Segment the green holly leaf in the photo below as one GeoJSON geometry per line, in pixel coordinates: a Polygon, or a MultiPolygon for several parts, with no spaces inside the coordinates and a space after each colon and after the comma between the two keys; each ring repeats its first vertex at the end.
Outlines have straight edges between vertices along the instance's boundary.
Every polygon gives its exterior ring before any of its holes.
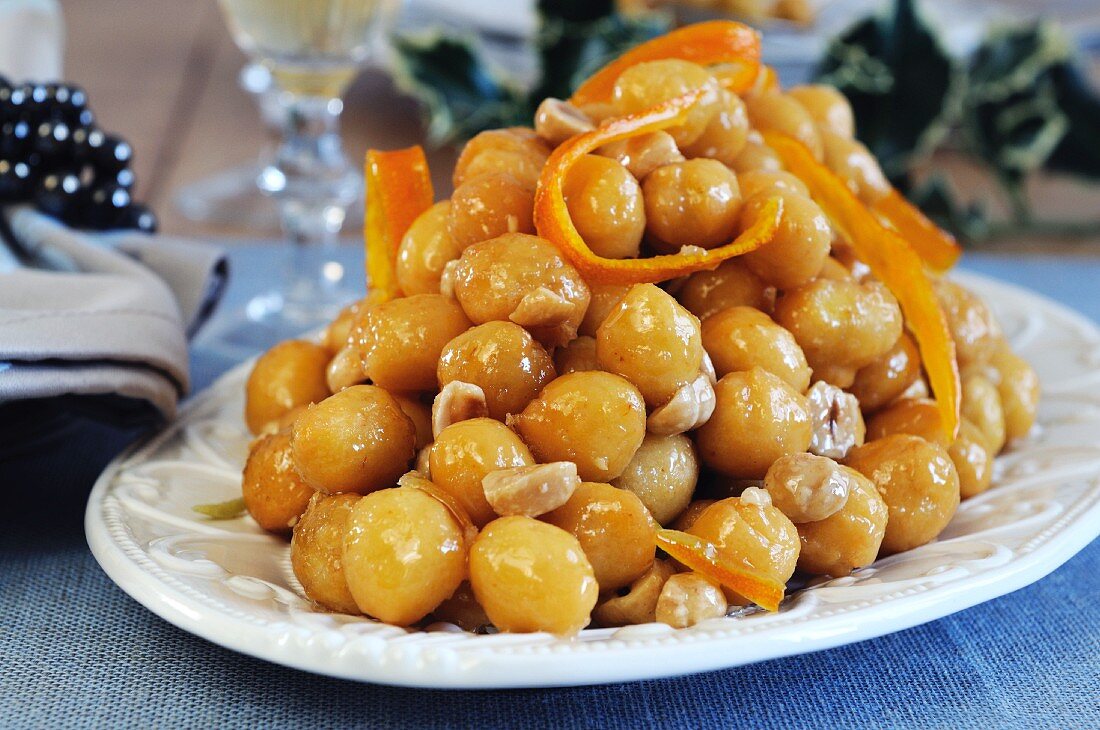
{"type": "Polygon", "coordinates": [[[961,71],[943,48],[931,28],[918,12],[912,0],[897,0],[891,14],[861,21],[832,42],[816,74],[820,82],[834,85],[848,96],[855,114],[858,136],[878,158],[885,172],[892,178],[902,177],[913,164],[927,156],[944,138],[957,116],[963,81],[961,71]]]}

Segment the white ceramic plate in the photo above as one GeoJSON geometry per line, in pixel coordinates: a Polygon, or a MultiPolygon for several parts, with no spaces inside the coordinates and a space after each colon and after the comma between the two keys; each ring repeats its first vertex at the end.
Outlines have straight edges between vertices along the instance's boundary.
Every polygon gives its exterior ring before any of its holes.
{"type": "Polygon", "coordinates": [[[712,620],[683,631],[656,624],[617,629],[588,630],[572,641],[544,635],[475,635],[452,631],[410,632],[364,619],[318,612],[304,599],[289,567],[287,543],[263,533],[248,517],[226,522],[206,522],[191,510],[194,504],[224,501],[240,495],[240,473],[248,438],[241,416],[246,364],[233,370],[192,401],[174,424],[148,443],[115,461],[97,481],[87,507],[86,531],[93,553],[111,578],[136,600],[173,624],[223,646],[292,667],[361,681],[438,688],[488,688],[577,685],[655,678],[733,666],[841,645],[886,634],[941,617],[1022,587],[1048,574],[1100,534],[1100,330],[1077,314],[1021,289],[970,276],[963,278],[991,302],[1017,349],[1038,368],[1044,391],[1038,426],[1032,437],[999,459],[993,489],[964,503],[939,541],[880,561],[850,577],[820,583],[790,596],[777,614],[758,613],[712,620]]]}

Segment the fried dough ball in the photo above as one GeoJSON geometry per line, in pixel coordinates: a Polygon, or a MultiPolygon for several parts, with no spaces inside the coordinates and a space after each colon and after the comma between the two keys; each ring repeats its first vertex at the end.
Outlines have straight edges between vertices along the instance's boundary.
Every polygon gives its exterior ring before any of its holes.
{"type": "Polygon", "coordinates": [[[579,159],[569,171],[564,180],[563,191],[570,217],[578,232],[593,252],[607,258],[633,258],[638,256],[646,224],[645,207],[639,183],[627,169],[611,158],[589,154],[579,159]]]}
{"type": "Polygon", "coordinates": [[[809,191],[805,184],[797,177],[787,171],[751,170],[737,175],[742,195],[745,200],[763,192],[773,193],[778,191],[794,193],[809,197],[809,191]]]}
{"type": "Polygon", "coordinates": [[[323,335],[324,343],[334,357],[349,344],[350,338],[356,324],[361,317],[361,313],[368,305],[366,299],[356,301],[344,307],[325,329],[323,335]]]}
{"type": "Polygon", "coordinates": [[[960,497],[958,474],[947,452],[940,446],[919,437],[906,434],[893,434],[852,449],[845,463],[871,480],[887,505],[889,514],[881,550],[884,555],[902,552],[925,544],[936,538],[954,516],[960,497]]]}
{"type": "Polygon", "coordinates": [[[796,392],[803,393],[809,387],[811,372],[804,355],[791,333],[777,324],[766,314],[751,307],[740,306],[721,310],[702,322],[702,342],[707,353],[711,356],[717,376],[722,377],[732,372],[749,370],[758,366],[787,382],[796,392]]]}
{"type": "Polygon", "coordinates": [[[989,363],[991,371],[996,377],[996,384],[1003,408],[1006,440],[1011,440],[1026,437],[1036,420],[1040,388],[1038,377],[1033,368],[1022,358],[1011,351],[1003,342],[994,352],[989,363]]]}
{"type": "Polygon", "coordinates": [[[600,369],[596,349],[596,338],[589,336],[579,336],[564,347],[558,348],[554,354],[554,365],[558,374],[563,375],[574,372],[580,372],[600,369]]]}
{"type": "Polygon", "coordinates": [[[499,172],[508,172],[533,189],[543,166],[550,152],[549,147],[530,129],[521,127],[482,131],[466,143],[455,165],[453,173],[453,186],[457,189],[467,180],[486,173],[499,172]]]}
{"type": "Polygon", "coordinates": [[[690,382],[699,374],[703,355],[699,321],[664,290],[651,284],[642,284],[633,287],[611,312],[596,331],[597,357],[602,369],[623,376],[636,386],[649,406],[656,407],[668,402],[680,387],[690,382]]]}
{"type": "Polygon", "coordinates": [[[862,143],[848,136],[843,136],[828,130],[822,129],[820,134],[824,152],[824,162],[836,175],[842,179],[853,194],[866,204],[873,205],[890,192],[891,187],[879,165],[878,161],[862,143]]]}
{"type": "Polygon", "coordinates": [[[851,139],[855,133],[855,124],[854,115],[850,104],[845,96],[833,86],[818,84],[809,84],[792,87],[787,91],[787,95],[803,107],[821,130],[827,131],[851,139]]]}
{"type": "MultiPolygon", "coordinates": [[[[784,292],[777,300],[774,316],[775,321],[792,333],[815,372],[822,366],[851,369],[850,377],[854,379],[854,371],[873,362],[891,349],[902,333],[902,315],[897,301],[885,286],[876,282],[861,284],[854,281],[839,281],[827,279],[817,279],[801,287],[784,292]]],[[[833,383],[846,388],[848,384],[833,383]]]]}
{"type": "Polygon", "coordinates": [[[495,626],[503,632],[532,632],[545,631],[563,636],[576,633],[587,625],[598,597],[598,586],[590,563],[577,539],[565,530],[529,517],[513,516],[494,520],[478,535],[469,553],[469,575],[474,594],[495,626]]]}
{"type": "Polygon", "coordinates": [[[903,332],[893,347],[873,361],[858,370],[849,390],[859,400],[861,408],[868,413],[873,412],[889,404],[898,398],[920,377],[921,363],[918,347],[912,337],[907,332],[903,332]]]}
{"type": "Polygon", "coordinates": [[[927,398],[903,398],[893,403],[887,408],[875,414],[867,423],[866,439],[870,442],[892,434],[901,433],[916,435],[935,443],[946,449],[950,446],[951,440],[941,427],[941,417],[936,402],[927,398]]]}
{"type": "Polygon", "coordinates": [[[695,272],[688,277],[677,293],[677,298],[686,309],[702,320],[723,309],[738,306],[748,306],[764,311],[770,311],[774,303],[774,292],[739,259],[729,259],[713,270],[695,272]]]}
{"type": "Polygon", "coordinates": [[[984,434],[975,424],[963,417],[960,423],[958,435],[951,445],[948,451],[958,475],[960,488],[960,498],[966,499],[986,491],[991,485],[993,473],[993,465],[996,452],[992,450],[984,434]]]}
{"type": "Polygon", "coordinates": [[[656,521],[662,525],[670,524],[687,508],[692,499],[699,476],[699,464],[694,445],[690,438],[683,434],[664,436],[647,434],[639,448],[621,475],[612,482],[613,486],[634,493],[642,502],[656,521]]]}
{"type": "Polygon", "coordinates": [[[708,619],[719,618],[725,615],[728,609],[728,604],[722,588],[718,583],[698,573],[690,572],[673,575],[664,583],[655,610],[655,620],[676,628],[687,628],[708,619]]]}
{"type": "Polygon", "coordinates": [[[481,528],[497,516],[486,499],[481,480],[492,471],[536,464],[531,452],[515,433],[498,421],[486,417],[455,422],[440,432],[430,450],[429,467],[432,481],[459,501],[475,524],[481,528]]]}
{"type": "Polygon", "coordinates": [[[364,369],[374,384],[389,389],[399,391],[433,391],[437,387],[436,370],[442,349],[451,340],[468,329],[472,324],[459,305],[453,300],[440,294],[419,294],[386,302],[368,310],[359,329],[356,346],[362,359],[364,369]]]}
{"type": "Polygon", "coordinates": [[[246,508],[255,521],[265,530],[280,534],[288,534],[307,507],[315,491],[298,474],[294,467],[290,446],[290,433],[285,429],[276,433],[259,438],[253,444],[244,467],[242,482],[242,494],[246,508]]]}
{"type": "Polygon", "coordinates": [[[987,363],[1000,348],[1003,337],[1000,326],[984,302],[976,295],[957,283],[947,280],[939,280],[934,283],[934,288],[955,343],[959,368],[987,363]]]}
{"type": "Polygon", "coordinates": [[[754,130],[748,135],[745,145],[730,166],[738,175],[754,171],[778,172],[783,170],[783,164],[777,153],[770,147],[764,143],[762,137],[754,130]]]}
{"type": "Polygon", "coordinates": [[[629,591],[624,595],[613,593],[598,604],[593,613],[593,618],[598,625],[605,627],[612,627],[643,624],[656,621],[656,606],[663,587],[666,581],[676,573],[670,561],[657,559],[648,570],[630,584],[629,591]]]}
{"type": "Polygon", "coordinates": [[[549,383],[514,421],[514,426],[539,462],[573,461],[582,479],[588,481],[607,481],[620,476],[644,439],[646,411],[643,399],[637,388],[621,376],[599,371],[587,371],[564,375],[549,383]]]}
{"type": "Polygon", "coordinates": [[[414,424],[391,395],[379,386],[357,385],[348,388],[307,409],[295,420],[291,440],[291,451],[296,469],[303,479],[314,488],[325,493],[354,492],[362,494],[392,486],[400,475],[408,470],[408,465],[415,455],[416,432],[414,424]]]}
{"type": "Polygon", "coordinates": [[[691,501],[688,506],[677,518],[672,527],[673,529],[685,532],[688,531],[700,514],[717,501],[716,499],[700,499],[691,501]]]}
{"type": "Polygon", "coordinates": [[[747,372],[732,372],[721,378],[715,386],[716,406],[711,419],[696,431],[697,445],[704,464],[725,475],[743,479],[762,479],[773,462],[784,455],[806,451],[810,444],[812,433],[808,402],[805,397],[780,378],[757,366],[747,372]]]}
{"type": "Polygon", "coordinates": [[[449,230],[454,241],[462,250],[478,242],[489,240],[507,233],[534,233],[533,211],[534,205],[534,187],[521,181],[509,172],[493,172],[472,177],[455,189],[451,199],[449,230]]]}
{"type": "Polygon", "coordinates": [[[527,329],[535,338],[548,347],[563,345],[574,337],[588,307],[590,292],[580,273],[564,260],[555,246],[544,239],[522,234],[507,234],[473,245],[464,252],[455,270],[455,295],[467,315],[476,325],[491,321],[513,321],[527,329]]]}
{"type": "Polygon", "coordinates": [[[849,491],[847,500],[841,509],[824,519],[796,525],[801,542],[797,568],[812,575],[847,576],[854,570],[871,564],[876,558],[885,535],[889,510],[873,483],[853,468],[840,467],[849,478],[849,491]]]}
{"type": "Polygon", "coordinates": [[[640,182],[653,171],[667,164],[684,161],[685,157],[681,153],[671,135],[663,131],[657,131],[632,137],[603,145],[595,153],[615,160],[625,167],[640,182]]]}
{"type": "Polygon", "coordinates": [[[633,493],[604,483],[582,482],[564,505],[542,516],[541,519],[562,529],[576,537],[591,565],[600,591],[611,591],[626,586],[643,574],[653,563],[656,547],[654,538],[657,525],[640,499],[633,493]]]}
{"type": "MultiPolygon", "coordinates": [[[[796,527],[784,514],[767,500],[762,503],[752,500],[736,497],[717,501],[701,513],[687,531],[715,545],[723,554],[783,584],[793,575],[799,553],[800,543],[796,527]]],[[[723,588],[726,595],[732,605],[747,605],[750,601],[732,590],[723,588]]]]}
{"type": "Polygon", "coordinates": [[[459,381],[478,385],[484,393],[490,417],[503,421],[508,414],[520,412],[556,374],[550,355],[525,329],[511,322],[493,321],[474,327],[451,340],[442,350],[437,370],[440,388],[451,382],[459,381]]]}
{"type": "Polygon", "coordinates": [[[398,285],[405,295],[440,293],[440,278],[447,263],[459,257],[464,249],[450,234],[450,218],[451,204],[449,200],[436,203],[417,217],[403,236],[398,252],[395,269],[398,285]]]}
{"type": "Polygon", "coordinates": [[[694,106],[683,123],[666,130],[682,148],[696,141],[703,133],[715,112],[719,88],[715,79],[702,67],[691,62],[677,59],[665,59],[639,63],[626,69],[615,82],[612,94],[612,102],[620,115],[634,114],[699,88],[707,88],[708,92],[704,100],[694,106]]]}
{"type": "Polygon", "coordinates": [[[746,103],[749,119],[755,129],[763,131],[774,131],[783,133],[792,137],[803,143],[819,161],[823,156],[823,143],[816,124],[808,111],[793,98],[783,93],[773,92],[747,98],[746,103]]]}
{"type": "Polygon", "coordinates": [[[987,376],[972,370],[963,372],[961,383],[961,415],[974,423],[984,435],[993,453],[999,453],[1006,441],[1006,428],[1005,415],[998,389],[987,376]]]}
{"type": "Polygon", "coordinates": [[[623,298],[631,289],[633,285],[603,284],[590,284],[591,297],[589,305],[578,331],[579,334],[595,337],[598,328],[623,298]]]}
{"type": "Polygon", "coordinates": [[[428,445],[433,440],[431,407],[414,397],[399,393],[390,393],[400,408],[411,420],[414,426],[416,437],[416,447],[418,451],[428,445]]]}
{"type": "Polygon", "coordinates": [[[710,249],[730,242],[736,236],[741,197],[736,175],[719,161],[703,158],[698,158],[660,167],[645,178],[642,187],[645,205],[647,234],[660,249],[673,251],[688,245],[710,249]]]}
{"type": "Polygon", "coordinates": [[[739,224],[742,231],[748,228],[759,218],[765,205],[773,198],[779,198],[783,204],[783,213],[778,227],[770,242],[742,256],[745,264],[765,282],[780,289],[789,289],[803,285],[817,276],[828,258],[833,234],[829,221],[819,206],[806,195],[772,188],[746,200],[741,209],[739,224]]]}
{"type": "Polygon", "coordinates": [[[707,158],[714,159],[729,166],[737,157],[745,145],[750,127],[745,103],[737,95],[725,90],[721,90],[714,111],[708,123],[696,140],[682,148],[683,153],[690,158],[707,158]]]}
{"type": "Polygon", "coordinates": [[[419,621],[453,594],[466,577],[467,547],[462,529],[448,508],[428,493],[412,487],[399,487],[375,492],[360,499],[351,510],[343,543],[344,570],[350,592],[362,612],[387,623],[406,626],[419,621]]]}
{"type": "Polygon", "coordinates": [[[259,434],[267,424],[296,408],[324,400],[329,394],[326,376],[326,371],[331,354],[326,348],[311,342],[300,340],[289,340],[277,344],[258,358],[250,373],[246,386],[245,409],[245,421],[252,434],[259,434]]]}
{"type": "Polygon", "coordinates": [[[317,493],[311,500],[306,510],[294,528],[290,551],[291,565],[295,576],[301,584],[308,598],[329,610],[349,614],[360,614],[359,609],[349,589],[345,573],[343,557],[343,543],[352,510],[361,497],[355,494],[325,495],[317,493]]]}

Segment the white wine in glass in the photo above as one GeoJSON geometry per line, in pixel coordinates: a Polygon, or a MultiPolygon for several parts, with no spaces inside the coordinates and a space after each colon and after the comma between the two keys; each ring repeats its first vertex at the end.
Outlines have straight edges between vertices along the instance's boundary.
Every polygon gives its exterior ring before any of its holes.
{"type": "Polygon", "coordinates": [[[339,118],[343,108],[341,96],[369,56],[397,0],[219,0],[235,42],[251,59],[269,68],[288,108],[286,125],[274,160],[260,173],[259,186],[279,201],[283,228],[292,244],[293,257],[283,288],[256,297],[247,307],[247,318],[264,326],[250,336],[260,344],[298,334],[331,318],[355,293],[344,281],[343,268],[330,259],[349,206],[362,200],[363,178],[344,155],[339,132],[339,118]]]}

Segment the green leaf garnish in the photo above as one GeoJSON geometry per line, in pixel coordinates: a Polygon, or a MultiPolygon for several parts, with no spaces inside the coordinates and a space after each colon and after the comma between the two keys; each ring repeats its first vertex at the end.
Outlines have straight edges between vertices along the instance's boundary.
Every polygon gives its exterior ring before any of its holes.
{"type": "Polygon", "coordinates": [[[213,520],[226,520],[235,519],[242,516],[245,512],[246,508],[243,498],[236,498],[225,502],[196,505],[191,508],[195,511],[213,520]]]}

